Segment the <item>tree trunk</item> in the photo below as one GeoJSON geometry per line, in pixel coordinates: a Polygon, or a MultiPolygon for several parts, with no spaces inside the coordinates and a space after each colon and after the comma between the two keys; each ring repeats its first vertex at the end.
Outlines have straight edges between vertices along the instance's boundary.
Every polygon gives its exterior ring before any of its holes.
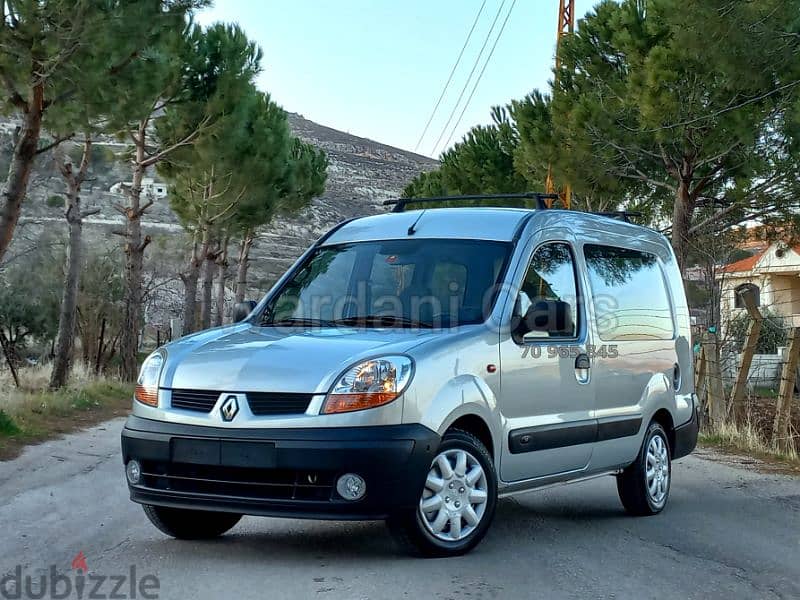
{"type": "Polygon", "coordinates": [[[14,148],[3,193],[2,205],[0,205],[0,261],[3,258],[12,240],[19,217],[22,203],[26,194],[31,171],[33,166],[41,133],[43,109],[43,84],[33,87],[33,94],[27,110],[24,114],[20,132],[14,148]]]}
{"type": "Polygon", "coordinates": [[[141,228],[141,217],[150,204],[149,200],[143,207],[141,203],[141,186],[145,171],[145,130],[147,125],[144,121],[140,126],[135,158],[133,162],[133,175],[131,188],[128,194],[129,204],[125,209],[126,225],[124,236],[125,267],[124,280],[124,313],[120,344],[121,366],[121,378],[125,381],[134,381],[137,377],[138,361],[139,333],[141,329],[143,254],[150,241],[149,235],[143,238],[141,228]]]}
{"type": "Polygon", "coordinates": [[[79,204],[75,202],[66,215],[69,229],[69,237],[66,261],[66,271],[59,317],[59,324],[55,347],[55,353],[49,386],[53,389],[61,388],[67,383],[74,347],[75,324],[81,264],[82,225],[79,204]]]}
{"type": "Polygon", "coordinates": [[[1,347],[8,366],[15,384],[15,387],[20,388],[20,384],[18,376],[14,362],[5,340],[4,335],[1,331],[0,334],[0,347],[1,347]]]}
{"type": "Polygon", "coordinates": [[[686,262],[689,250],[689,230],[691,225],[693,209],[691,198],[689,191],[689,185],[686,179],[682,177],[679,183],[674,203],[672,233],[672,246],[676,256],[679,269],[682,275],[683,275],[687,266],[686,262]]]}
{"type": "Polygon", "coordinates": [[[73,357],[75,331],[76,327],[78,294],[80,281],[82,246],[82,220],[80,194],[81,186],[87,172],[91,150],[91,139],[84,141],[83,154],[78,172],[74,173],[70,164],[65,164],[59,159],[59,168],[67,183],[66,210],[65,216],[68,224],[69,235],[64,284],[61,303],[53,366],[49,385],[50,389],[57,389],[66,385],[73,357]]]}
{"type": "Polygon", "coordinates": [[[210,328],[211,323],[212,295],[215,267],[217,252],[211,253],[207,252],[203,260],[203,269],[200,312],[200,329],[204,330],[210,328]]]}
{"type": "Polygon", "coordinates": [[[237,280],[235,298],[236,303],[244,302],[247,291],[247,276],[249,264],[249,253],[252,246],[254,236],[252,232],[248,230],[245,234],[240,244],[240,248],[237,269],[237,280]]]}
{"type": "Polygon", "coordinates": [[[221,255],[217,261],[217,279],[216,302],[216,311],[213,325],[216,327],[223,325],[225,312],[225,275],[228,264],[227,259],[229,242],[229,238],[226,236],[223,242],[222,251],[221,255]]]}
{"type": "Polygon", "coordinates": [[[97,350],[96,354],[94,371],[96,376],[99,376],[101,367],[101,361],[103,353],[105,333],[106,323],[105,317],[103,317],[101,323],[100,331],[97,344],[97,350]]]}

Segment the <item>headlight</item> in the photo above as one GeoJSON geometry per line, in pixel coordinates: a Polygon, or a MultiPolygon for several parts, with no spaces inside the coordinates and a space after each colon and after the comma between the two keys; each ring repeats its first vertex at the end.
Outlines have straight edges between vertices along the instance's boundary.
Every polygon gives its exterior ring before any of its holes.
{"type": "Polygon", "coordinates": [[[134,397],[137,401],[150,406],[158,406],[158,387],[161,371],[164,361],[163,353],[155,352],[146,359],[142,365],[135,389],[134,397]]]}
{"type": "Polygon", "coordinates": [[[411,379],[413,367],[412,359],[404,356],[389,356],[366,360],[347,370],[329,392],[322,409],[323,414],[350,412],[384,405],[394,400],[404,391],[411,379]]]}

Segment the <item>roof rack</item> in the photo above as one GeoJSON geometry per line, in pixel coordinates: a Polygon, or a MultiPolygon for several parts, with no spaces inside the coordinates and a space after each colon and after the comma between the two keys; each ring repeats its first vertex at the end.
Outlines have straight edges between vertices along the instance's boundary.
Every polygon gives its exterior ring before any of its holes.
{"type": "Polygon", "coordinates": [[[470,195],[460,195],[418,198],[403,198],[387,200],[383,202],[383,206],[388,206],[393,205],[392,212],[403,212],[408,204],[421,204],[437,202],[442,202],[466,200],[517,200],[522,201],[532,199],[536,200],[537,209],[545,209],[549,208],[545,200],[555,200],[559,199],[559,194],[551,194],[531,192],[525,193],[486,194],[470,195]]]}
{"type": "Polygon", "coordinates": [[[632,223],[631,218],[634,217],[641,217],[643,213],[635,211],[628,211],[623,210],[619,211],[594,212],[590,214],[598,215],[621,220],[627,223],[632,223]]]}
{"type": "MultiPolygon", "coordinates": [[[[561,199],[559,194],[551,193],[526,192],[524,193],[484,194],[410,198],[389,199],[383,202],[383,206],[393,206],[392,212],[403,212],[408,204],[422,204],[440,202],[471,200],[516,200],[523,201],[532,199],[536,200],[536,208],[542,210],[549,209],[550,205],[545,201],[561,199]]],[[[631,218],[643,216],[641,212],[620,210],[616,211],[593,212],[589,214],[618,219],[631,224],[631,218]]]]}

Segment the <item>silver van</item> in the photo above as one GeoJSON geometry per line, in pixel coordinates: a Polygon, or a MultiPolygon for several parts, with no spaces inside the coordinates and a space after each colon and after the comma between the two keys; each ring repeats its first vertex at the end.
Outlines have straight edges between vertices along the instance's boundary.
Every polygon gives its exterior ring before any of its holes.
{"type": "Polygon", "coordinates": [[[498,498],[555,484],[613,474],[624,509],[632,515],[654,515],[666,507],[672,478],[671,462],[695,449],[698,426],[688,308],[674,254],[664,236],[620,218],[546,208],[540,200],[538,209],[477,207],[426,208],[423,200],[400,200],[392,212],[343,222],[313,244],[258,305],[237,306],[239,323],[189,335],[155,351],[143,362],[132,411],[122,433],[122,452],[131,497],[161,531],[177,538],[206,538],[224,534],[245,515],[346,520],[385,519],[400,544],[420,556],[452,556],[476,547],[491,524],[498,498]]]}

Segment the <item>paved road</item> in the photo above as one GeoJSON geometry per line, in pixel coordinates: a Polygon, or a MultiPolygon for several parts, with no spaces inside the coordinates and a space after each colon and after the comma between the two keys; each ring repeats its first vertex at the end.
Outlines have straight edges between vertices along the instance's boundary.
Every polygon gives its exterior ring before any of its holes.
{"type": "MultiPolygon", "coordinates": [[[[51,565],[68,574],[73,556],[83,551],[90,574],[122,575],[135,565],[138,578],[151,573],[159,578],[161,599],[237,598],[286,599],[321,598],[638,598],[800,598],[800,479],[755,473],[720,463],[714,455],[693,456],[676,463],[670,506],[659,517],[634,519],[623,515],[611,477],[502,500],[491,532],[474,553],[453,560],[417,560],[397,553],[382,523],[338,523],[246,518],[227,536],[214,542],[180,542],[163,537],[128,499],[117,446],[122,420],[115,420],[90,430],[32,448],[13,462],[0,463],[0,577],[21,565],[23,575],[45,574],[51,565]]],[[[113,590],[105,583],[100,592],[108,594],[113,590]]]]}

